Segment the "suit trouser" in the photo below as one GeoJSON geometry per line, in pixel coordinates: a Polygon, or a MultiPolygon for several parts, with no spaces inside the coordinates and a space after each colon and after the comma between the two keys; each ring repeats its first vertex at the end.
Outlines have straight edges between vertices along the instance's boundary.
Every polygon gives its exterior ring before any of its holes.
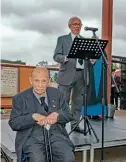
{"type": "Polygon", "coordinates": [[[58,87],[60,91],[64,93],[66,100],[68,103],[69,104],[71,93],[71,89],[72,91],[72,112],[74,120],[71,122],[71,126],[74,126],[80,118],[82,105],[83,103],[84,87],[84,72],[82,69],[81,71],[77,71],[75,72],[75,76],[73,80],[72,84],[68,85],[60,85],[60,83],[58,87]]]}
{"type": "MultiPolygon", "coordinates": [[[[61,138],[60,136],[58,137],[54,137],[54,138],[51,142],[52,151],[53,161],[54,162],[75,162],[75,158],[74,154],[73,147],[68,141],[63,139],[61,135],[61,138]]],[[[27,140],[23,149],[23,151],[26,155],[28,159],[28,162],[46,162],[45,153],[46,155],[45,150],[45,145],[43,139],[42,141],[42,137],[39,137],[37,140],[37,134],[36,137],[31,137],[27,140]]]]}
{"type": "Polygon", "coordinates": [[[115,92],[115,103],[117,109],[118,107],[118,103],[119,93],[117,92],[115,92]]]}
{"type": "Polygon", "coordinates": [[[114,104],[115,92],[115,87],[111,87],[111,104],[115,105],[114,104]]]}

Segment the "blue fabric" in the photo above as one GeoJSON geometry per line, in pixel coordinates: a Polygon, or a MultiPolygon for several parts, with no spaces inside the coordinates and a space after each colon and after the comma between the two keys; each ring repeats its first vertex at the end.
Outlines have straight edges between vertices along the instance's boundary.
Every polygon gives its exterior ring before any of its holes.
{"type": "MultiPolygon", "coordinates": [[[[103,104],[99,103],[95,105],[89,105],[87,109],[87,115],[90,116],[95,116],[102,115],[102,105],[103,104]]],[[[84,114],[84,106],[82,106],[81,113],[82,117],[84,114]]],[[[107,106],[105,106],[104,109],[104,114],[107,115],[107,106]]]]}
{"type": "MultiPolygon", "coordinates": [[[[98,59],[93,67],[94,69],[94,79],[95,87],[96,97],[98,97],[100,85],[102,70],[102,57],[99,58],[101,59],[98,59]]],[[[95,104],[97,105],[89,105],[87,109],[87,115],[96,116],[101,115],[102,113],[102,104],[100,103],[95,104]]],[[[83,117],[84,113],[84,106],[82,106],[81,114],[83,117]]],[[[104,109],[104,114],[107,115],[107,106],[105,106],[104,109]]]]}
{"type": "Polygon", "coordinates": [[[102,57],[99,58],[101,59],[98,59],[93,67],[94,69],[94,76],[95,86],[96,98],[98,95],[100,84],[101,77],[102,71],[102,57]]]}

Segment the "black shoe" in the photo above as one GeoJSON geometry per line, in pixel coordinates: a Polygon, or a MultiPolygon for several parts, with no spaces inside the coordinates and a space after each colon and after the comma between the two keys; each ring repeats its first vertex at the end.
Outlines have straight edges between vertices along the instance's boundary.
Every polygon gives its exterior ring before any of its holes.
{"type": "Polygon", "coordinates": [[[78,127],[76,127],[73,131],[80,133],[84,133],[84,130],[82,130],[78,127]]]}
{"type": "Polygon", "coordinates": [[[91,120],[92,119],[95,120],[99,120],[102,119],[98,116],[92,116],[91,120]]]}

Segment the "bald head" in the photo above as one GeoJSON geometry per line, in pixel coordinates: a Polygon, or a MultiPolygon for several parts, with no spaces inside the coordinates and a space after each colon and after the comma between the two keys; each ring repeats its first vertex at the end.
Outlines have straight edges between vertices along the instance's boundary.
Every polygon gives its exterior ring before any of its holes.
{"type": "Polygon", "coordinates": [[[37,74],[44,75],[48,77],[49,77],[49,75],[48,70],[44,67],[36,67],[36,69],[35,67],[31,73],[31,77],[33,77],[37,74]]]}
{"type": "Polygon", "coordinates": [[[42,95],[45,93],[47,86],[48,88],[49,79],[49,75],[48,70],[44,67],[36,67],[31,73],[30,80],[31,86],[32,84],[33,89],[37,94],[42,95]]]}

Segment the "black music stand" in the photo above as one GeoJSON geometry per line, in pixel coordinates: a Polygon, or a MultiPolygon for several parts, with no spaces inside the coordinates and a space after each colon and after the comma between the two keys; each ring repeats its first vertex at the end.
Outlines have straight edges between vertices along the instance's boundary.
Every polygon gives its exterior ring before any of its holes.
{"type": "MultiPolygon", "coordinates": [[[[72,46],[68,55],[67,58],[76,58],[85,60],[84,65],[84,78],[87,78],[87,70],[88,60],[91,59],[99,59],[102,54],[101,51],[98,46],[96,40],[89,38],[75,38],[73,42],[72,46]]],[[[84,89],[83,101],[84,111],[84,115],[82,115],[82,117],[73,128],[70,132],[69,135],[70,135],[83,119],[84,121],[84,136],[86,136],[89,131],[90,136],[91,134],[91,130],[92,130],[95,137],[97,141],[98,142],[99,142],[99,138],[98,138],[96,133],[91,124],[87,115],[87,105],[88,107],[87,100],[87,79],[83,80],[85,86],[84,89]],[[87,131],[87,127],[88,125],[88,129],[87,131]]],[[[98,41],[100,46],[101,46],[101,49],[104,50],[108,42],[107,40],[103,40],[99,39],[98,41]]]]}

